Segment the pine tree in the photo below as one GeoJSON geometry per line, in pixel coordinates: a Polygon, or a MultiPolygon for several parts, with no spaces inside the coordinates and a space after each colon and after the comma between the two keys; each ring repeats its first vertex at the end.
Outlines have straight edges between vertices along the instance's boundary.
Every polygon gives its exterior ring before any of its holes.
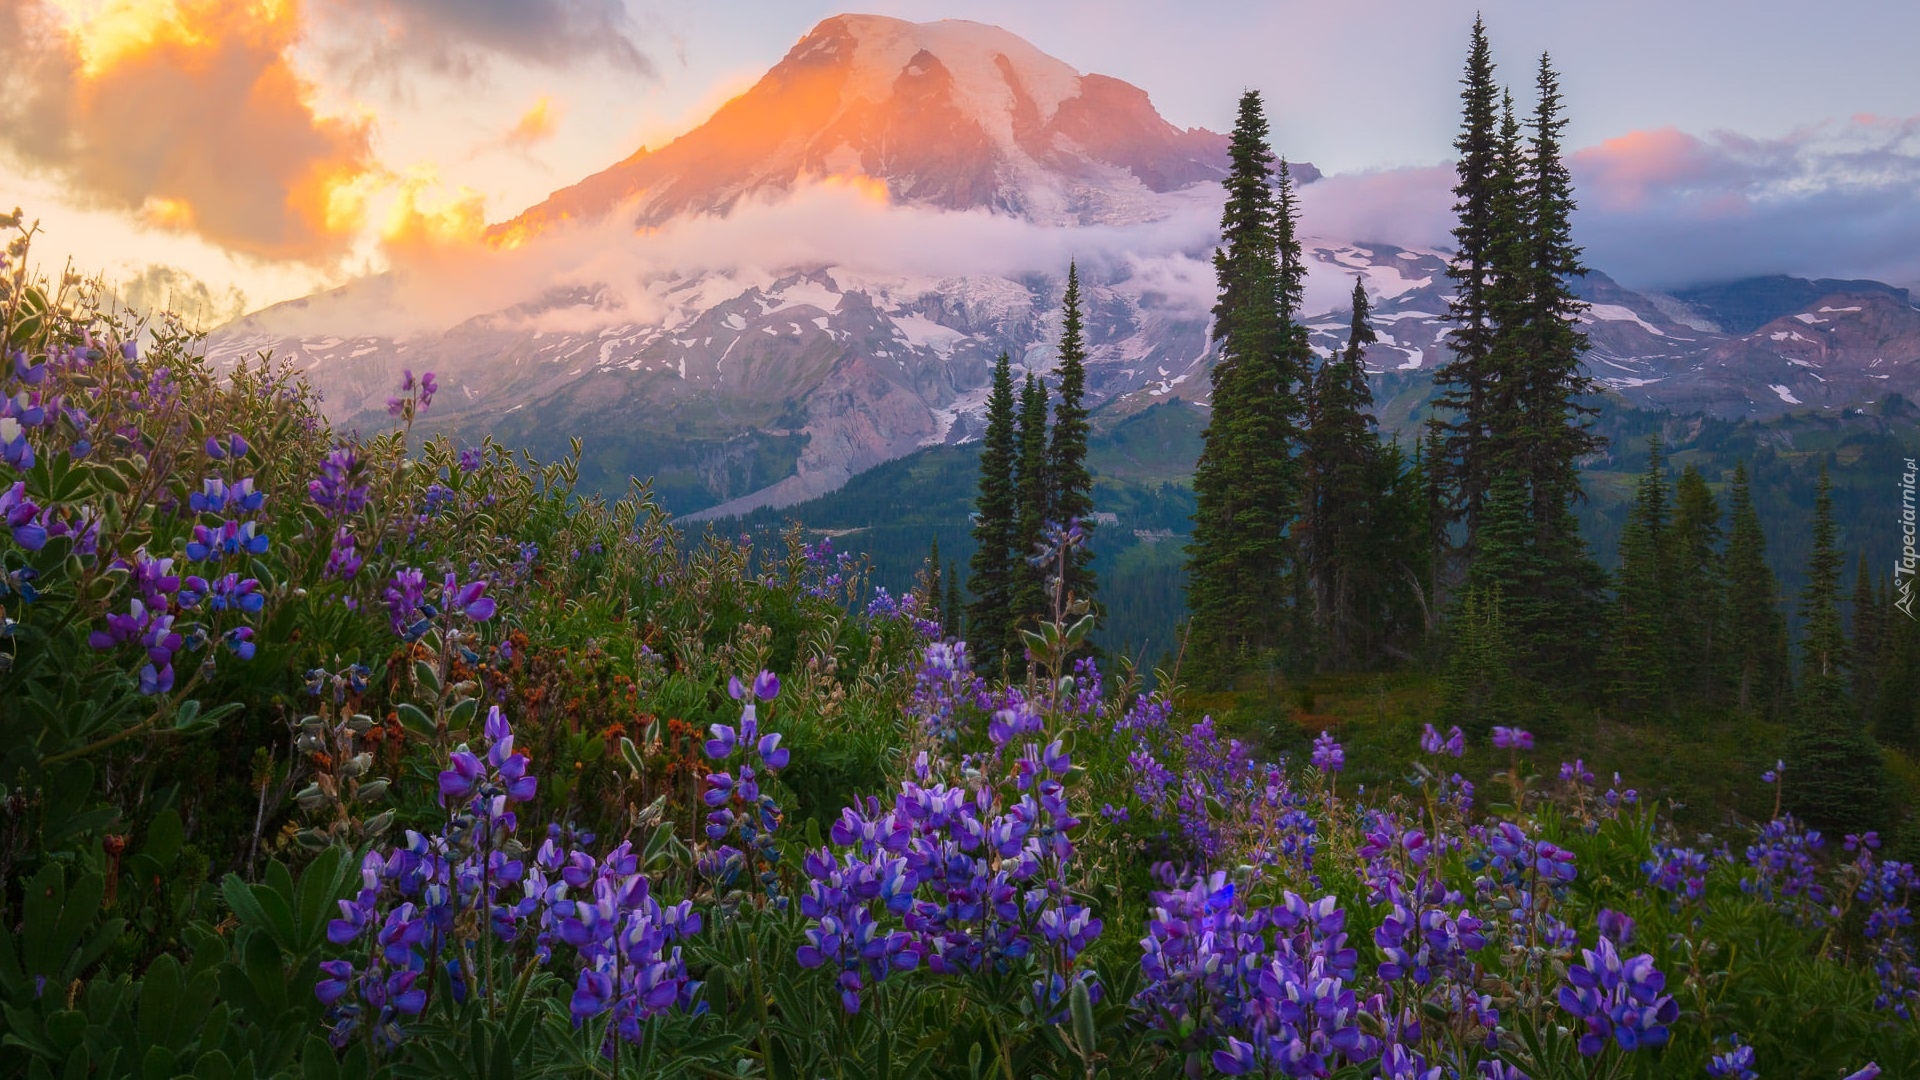
{"type": "Polygon", "coordinates": [[[1522,291],[1526,308],[1517,367],[1506,376],[1515,380],[1526,422],[1512,451],[1533,492],[1535,521],[1543,551],[1563,546],[1567,538],[1558,534],[1560,512],[1583,496],[1577,464],[1580,458],[1606,445],[1590,428],[1590,419],[1599,410],[1581,401],[1596,391],[1580,360],[1589,342],[1576,321],[1589,307],[1572,293],[1571,280],[1589,273],[1571,236],[1571,215],[1575,208],[1571,176],[1561,157],[1562,135],[1566,125],[1557,78],[1548,55],[1542,54],[1537,77],[1538,96],[1520,188],[1527,229],[1522,291]]]}
{"type": "Polygon", "coordinates": [[[1462,128],[1454,143],[1456,158],[1454,253],[1446,270],[1456,286],[1446,316],[1453,325],[1446,340],[1452,357],[1436,371],[1437,406],[1452,413],[1445,427],[1445,459],[1429,456],[1426,467],[1448,477],[1451,494],[1450,509],[1466,520],[1469,550],[1477,539],[1483,505],[1497,471],[1489,456],[1487,419],[1496,377],[1492,365],[1498,330],[1495,309],[1496,274],[1501,258],[1499,201],[1510,180],[1500,131],[1493,63],[1483,21],[1476,16],[1462,86],[1462,128]]]}
{"type": "Polygon", "coordinates": [[[1873,698],[1871,717],[1874,735],[1882,745],[1897,747],[1912,753],[1920,748],[1920,623],[1894,608],[1892,582],[1886,581],[1879,600],[1880,610],[1887,613],[1880,637],[1880,647],[1875,666],[1876,692],[1873,698]]]}
{"type": "Polygon", "coordinates": [[[953,560],[948,560],[945,576],[945,598],[942,607],[942,636],[949,639],[964,639],[964,631],[961,596],[957,568],[953,560]]]}
{"type": "MultiPolygon", "coordinates": [[[[1093,530],[1093,480],[1085,462],[1089,429],[1084,401],[1086,356],[1077,265],[1071,263],[1063,302],[1063,322],[1057,371],[1059,382],[1048,454],[1048,477],[1051,485],[1050,512],[1053,519],[1063,524],[1072,519],[1079,519],[1086,530],[1093,530]]],[[[1090,545],[1083,545],[1076,550],[1067,568],[1066,584],[1071,595],[1094,603],[1096,584],[1091,564],[1093,555],[1090,545]]]]}
{"type": "Polygon", "coordinates": [[[978,546],[970,562],[969,588],[974,600],[966,616],[977,663],[984,670],[988,670],[1009,652],[1015,578],[1018,503],[1014,485],[1014,471],[1017,454],[1015,404],[1009,356],[1003,353],[996,363],[987,404],[987,421],[980,457],[979,485],[973,533],[978,546]]]}
{"type": "Polygon", "coordinates": [[[1780,588],[1767,562],[1765,535],[1753,502],[1745,463],[1737,464],[1729,493],[1729,537],[1721,563],[1727,598],[1726,658],[1733,703],[1738,710],[1774,714],[1782,707],[1790,673],[1784,617],[1780,605],[1780,588]]]}
{"type": "Polygon", "coordinates": [[[1852,602],[1849,660],[1852,674],[1852,688],[1855,699],[1864,710],[1873,700],[1877,689],[1877,671],[1885,609],[1880,603],[1873,582],[1868,573],[1866,557],[1862,552],[1857,566],[1855,590],[1852,602]]]}
{"type": "Polygon", "coordinates": [[[1667,492],[1658,435],[1650,440],[1648,466],[1637,486],[1629,518],[1620,543],[1620,564],[1610,630],[1610,691],[1629,707],[1642,710],[1667,703],[1672,689],[1668,671],[1672,644],[1668,632],[1672,595],[1670,580],[1667,492]]]}
{"type": "Polygon", "coordinates": [[[1792,812],[1815,826],[1839,832],[1859,833],[1881,826],[1884,813],[1884,774],[1880,753],[1853,705],[1846,676],[1847,644],[1838,605],[1842,557],[1837,547],[1829,475],[1823,464],[1818,481],[1813,528],[1813,544],[1800,611],[1805,627],[1801,648],[1801,679],[1789,728],[1785,800],[1792,812]]]}
{"type": "Polygon", "coordinates": [[[1017,509],[1014,551],[1014,587],[1010,619],[1014,635],[1009,644],[1010,656],[1019,657],[1023,648],[1017,635],[1019,630],[1035,628],[1049,617],[1052,605],[1047,585],[1048,568],[1032,562],[1042,541],[1045,526],[1052,516],[1050,497],[1052,489],[1047,451],[1048,395],[1044,382],[1029,372],[1023,385],[1018,416],[1018,452],[1014,474],[1017,509]]]}
{"type": "Polygon", "coordinates": [[[929,552],[925,563],[923,593],[927,609],[938,616],[945,596],[941,578],[942,570],[937,535],[930,539],[929,552]]]}
{"type": "Polygon", "coordinates": [[[1196,510],[1188,557],[1188,601],[1192,620],[1187,654],[1202,679],[1222,679],[1247,657],[1277,647],[1292,620],[1286,610],[1293,591],[1290,528],[1298,507],[1298,386],[1307,349],[1305,330],[1294,323],[1303,284],[1302,262],[1292,219],[1294,208],[1290,175],[1283,161],[1276,171],[1259,94],[1244,94],[1229,149],[1231,163],[1222,220],[1223,245],[1214,258],[1220,296],[1214,310],[1214,333],[1220,357],[1212,371],[1211,414],[1194,476],[1196,510]]]}
{"type": "Polygon", "coordinates": [[[1669,658],[1674,690],[1684,699],[1709,708],[1716,703],[1718,670],[1725,619],[1725,588],[1721,576],[1721,544],[1720,511],[1711,491],[1699,470],[1689,463],[1676,483],[1670,542],[1669,658]]]}
{"type": "Polygon", "coordinates": [[[1314,378],[1305,437],[1302,558],[1312,584],[1312,604],[1319,626],[1323,660],[1338,670],[1354,665],[1380,612],[1362,609],[1363,598],[1378,592],[1377,583],[1363,579],[1378,575],[1384,564],[1369,562],[1370,530],[1386,491],[1376,486],[1384,479],[1375,463],[1381,451],[1372,413],[1372,397],[1363,360],[1366,345],[1378,339],[1370,324],[1368,300],[1361,281],[1355,280],[1349,341],[1343,353],[1329,358],[1314,378]]]}
{"type": "Polygon", "coordinates": [[[1476,738],[1486,735],[1495,725],[1512,726],[1519,718],[1519,686],[1513,674],[1515,655],[1508,633],[1499,588],[1469,585],[1450,624],[1453,635],[1443,682],[1442,717],[1476,738]]]}

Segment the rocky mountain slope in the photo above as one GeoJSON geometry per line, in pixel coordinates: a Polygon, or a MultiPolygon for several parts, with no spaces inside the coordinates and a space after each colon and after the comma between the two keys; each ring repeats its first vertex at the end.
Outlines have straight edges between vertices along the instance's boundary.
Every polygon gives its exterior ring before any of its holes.
{"type": "MultiPolygon", "coordinates": [[[[1001,29],[960,21],[917,24],[875,16],[837,16],[818,25],[751,89],[674,143],[636,154],[494,227],[470,256],[437,267],[467,306],[435,322],[416,300],[439,280],[398,272],[250,315],[215,333],[208,350],[229,360],[269,349],[306,369],[336,419],[374,428],[401,367],[436,370],[445,387],[432,422],[467,439],[489,432],[547,455],[582,437],[588,481],[618,490],[628,474],[657,476],[675,511],[784,505],[834,489],[852,474],[920,447],[974,436],[992,361],[1003,350],[1027,371],[1051,368],[1066,261],[1079,259],[1087,288],[1091,396],[1122,415],[1166,399],[1206,400],[1211,269],[1226,138],[1167,124],[1138,87],[1075,70],[1001,29]]],[[[1891,391],[1920,396],[1920,315],[1904,292],[1873,283],[1763,279],[1679,298],[1634,292],[1596,273],[1585,282],[1593,374],[1632,403],[1740,417],[1871,401],[1891,391]]],[[[1357,273],[1374,296],[1381,341],[1370,353],[1386,424],[1404,424],[1425,399],[1444,352],[1445,253],[1342,238],[1308,241],[1315,346],[1330,351],[1345,339],[1345,298],[1357,273]]],[[[1300,163],[1294,175],[1309,184],[1319,173],[1300,163]]]]}

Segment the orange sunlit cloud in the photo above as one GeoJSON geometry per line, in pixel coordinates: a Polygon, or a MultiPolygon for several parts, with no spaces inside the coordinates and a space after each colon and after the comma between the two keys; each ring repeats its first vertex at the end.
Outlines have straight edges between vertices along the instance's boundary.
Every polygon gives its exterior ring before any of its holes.
{"type": "Polygon", "coordinates": [[[1701,139],[1668,126],[1657,130],[1633,131],[1574,153],[1570,163],[1580,175],[1587,194],[1585,198],[1618,210],[1642,207],[1652,195],[1691,185],[1709,172],[1701,139]]]}
{"type": "Polygon", "coordinates": [[[406,255],[430,254],[470,246],[478,240],[485,226],[484,196],[463,186],[449,194],[444,192],[436,171],[429,165],[414,168],[398,181],[396,192],[381,230],[382,243],[391,253],[406,255]]]}
{"type": "Polygon", "coordinates": [[[505,140],[508,145],[526,148],[551,138],[556,132],[561,112],[546,95],[542,95],[517,121],[506,133],[505,140]]]}
{"type": "Polygon", "coordinates": [[[152,227],[195,234],[230,250],[262,258],[328,262],[344,252],[360,228],[371,173],[370,118],[320,116],[313,105],[314,88],[287,59],[302,32],[300,0],[56,0],[0,4],[0,69],[10,69],[12,91],[0,105],[0,146],[30,169],[58,177],[86,202],[130,212],[152,227]]]}

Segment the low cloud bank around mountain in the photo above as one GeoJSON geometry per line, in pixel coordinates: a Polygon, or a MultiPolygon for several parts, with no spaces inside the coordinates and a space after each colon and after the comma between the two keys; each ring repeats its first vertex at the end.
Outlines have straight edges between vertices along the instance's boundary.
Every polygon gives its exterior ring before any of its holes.
{"type": "MultiPolygon", "coordinates": [[[[1699,136],[1669,128],[1631,133],[1576,152],[1570,159],[1580,205],[1575,221],[1576,237],[1585,247],[1588,263],[1635,287],[1670,288],[1772,273],[1820,277],[1857,277],[1920,285],[1920,117],[1894,119],[1860,116],[1764,139],[1723,132],[1699,136]]],[[[1310,233],[1433,246],[1450,245],[1453,168],[1440,166],[1335,175],[1302,190],[1304,227],[1310,233]]]]}

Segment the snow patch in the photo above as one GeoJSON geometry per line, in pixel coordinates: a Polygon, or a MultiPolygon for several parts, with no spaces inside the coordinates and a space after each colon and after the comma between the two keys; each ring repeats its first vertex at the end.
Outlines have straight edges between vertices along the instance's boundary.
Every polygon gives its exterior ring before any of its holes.
{"type": "Polygon", "coordinates": [[[1792,405],[1803,404],[1800,400],[1796,398],[1786,386],[1777,384],[1769,384],[1768,388],[1776,393],[1784,403],[1792,405]]]}
{"type": "Polygon", "coordinates": [[[1608,304],[1590,304],[1583,322],[1632,322],[1653,335],[1665,337],[1666,333],[1648,323],[1636,313],[1625,306],[1608,304]]]}
{"type": "Polygon", "coordinates": [[[1792,317],[1808,325],[1821,324],[1829,321],[1809,313],[1799,313],[1792,317]]]}

